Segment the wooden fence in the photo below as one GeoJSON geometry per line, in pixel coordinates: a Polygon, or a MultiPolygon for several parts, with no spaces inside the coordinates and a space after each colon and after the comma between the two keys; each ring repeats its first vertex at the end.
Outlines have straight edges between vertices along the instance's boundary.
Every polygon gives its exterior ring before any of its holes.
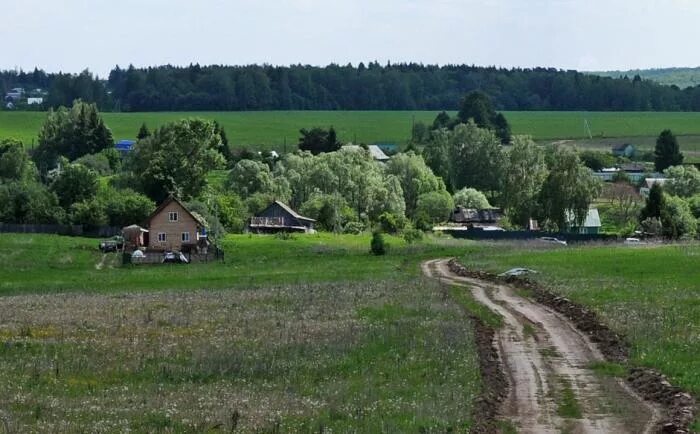
{"type": "Polygon", "coordinates": [[[442,232],[451,235],[455,238],[461,238],[475,240],[530,240],[545,237],[554,237],[572,243],[581,242],[604,241],[614,241],[620,238],[615,235],[605,234],[588,234],[566,233],[552,233],[532,231],[494,231],[472,230],[442,230],[442,232]]]}
{"type": "MultiPolygon", "coordinates": [[[[159,264],[163,263],[164,252],[150,251],[144,252],[144,256],[140,258],[139,257],[133,258],[130,252],[124,252],[122,255],[122,264],[125,265],[129,264],[138,265],[159,264]]],[[[189,253],[183,253],[190,264],[214,262],[219,261],[224,261],[224,251],[216,247],[210,247],[207,253],[205,254],[193,252],[189,253]]]]}

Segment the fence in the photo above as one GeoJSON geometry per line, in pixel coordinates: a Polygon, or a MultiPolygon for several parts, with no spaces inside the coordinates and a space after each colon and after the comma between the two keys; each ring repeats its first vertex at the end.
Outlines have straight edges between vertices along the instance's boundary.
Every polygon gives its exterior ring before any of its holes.
{"type": "Polygon", "coordinates": [[[109,237],[121,234],[121,228],[117,227],[107,226],[77,225],[40,224],[14,224],[0,223],[0,233],[34,233],[51,234],[73,236],[98,237],[109,237]]]}
{"type": "MultiPolygon", "coordinates": [[[[133,258],[130,252],[126,252],[122,253],[122,265],[131,264],[136,265],[159,264],[163,263],[164,252],[152,251],[144,252],[144,256],[140,258],[133,258]]],[[[204,263],[220,261],[224,262],[224,251],[216,247],[210,247],[206,254],[200,253],[183,253],[189,263],[204,263]]]]}
{"type": "Polygon", "coordinates": [[[553,237],[573,243],[578,242],[603,241],[613,241],[618,239],[617,235],[601,234],[588,234],[566,233],[551,233],[532,231],[494,231],[472,230],[443,230],[443,232],[451,235],[455,238],[462,238],[474,240],[524,240],[535,239],[543,237],[553,237]]]}

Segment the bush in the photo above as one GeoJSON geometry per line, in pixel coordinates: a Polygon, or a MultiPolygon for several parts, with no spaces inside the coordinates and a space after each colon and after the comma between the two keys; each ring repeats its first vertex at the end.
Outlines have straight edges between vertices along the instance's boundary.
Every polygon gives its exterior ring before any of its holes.
{"type": "Polygon", "coordinates": [[[378,217],[379,225],[382,231],[386,233],[394,234],[398,232],[403,229],[406,223],[405,218],[388,212],[385,212],[378,217]]]}
{"type": "Polygon", "coordinates": [[[109,189],[99,191],[98,196],[104,203],[104,209],[110,225],[123,227],[133,224],[142,224],[148,218],[155,208],[154,202],[146,196],[129,189],[119,190],[108,188],[109,189]]]}
{"type": "Polygon", "coordinates": [[[450,194],[446,191],[442,190],[443,191],[435,191],[423,194],[418,197],[417,207],[417,211],[416,215],[426,219],[432,224],[439,223],[448,220],[454,208],[454,203],[450,194]]]}
{"type": "Polygon", "coordinates": [[[422,240],[424,235],[422,231],[418,229],[412,228],[408,228],[410,229],[405,230],[403,234],[403,237],[405,241],[409,244],[413,244],[414,243],[422,240]]]}
{"type": "Polygon", "coordinates": [[[375,231],[372,236],[371,243],[370,248],[371,246],[371,253],[377,256],[386,255],[386,245],[382,233],[378,231],[375,231]]]}
{"type": "Polygon", "coordinates": [[[71,220],[73,224],[91,225],[96,226],[106,225],[108,222],[108,218],[102,203],[95,199],[90,200],[86,200],[72,204],[70,209],[71,213],[71,220]]]}
{"type": "Polygon", "coordinates": [[[352,221],[354,222],[348,222],[344,227],[343,232],[347,234],[352,234],[356,235],[362,233],[366,228],[365,224],[361,222],[357,221],[352,221]]]}
{"type": "Polygon", "coordinates": [[[479,209],[487,209],[491,207],[485,195],[481,192],[472,188],[464,188],[454,193],[453,197],[454,201],[454,206],[462,206],[466,208],[479,209]]]}

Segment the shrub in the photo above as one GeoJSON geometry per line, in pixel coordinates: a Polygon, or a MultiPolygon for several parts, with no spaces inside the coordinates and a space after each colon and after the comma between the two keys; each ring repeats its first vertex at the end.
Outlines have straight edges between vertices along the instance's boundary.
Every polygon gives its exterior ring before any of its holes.
{"type": "Polygon", "coordinates": [[[403,236],[404,240],[409,244],[413,244],[415,242],[421,241],[423,238],[423,233],[421,230],[413,228],[409,228],[404,231],[403,236]]]}
{"type": "Polygon", "coordinates": [[[356,235],[362,233],[366,228],[365,224],[361,222],[357,221],[352,221],[354,222],[348,222],[344,227],[343,232],[348,234],[352,234],[356,235]]]}
{"type": "Polygon", "coordinates": [[[370,248],[371,246],[371,253],[377,256],[386,255],[386,245],[382,233],[378,231],[375,231],[372,236],[371,243],[370,248]]]}
{"type": "Polygon", "coordinates": [[[455,206],[462,206],[466,208],[481,209],[487,209],[491,207],[485,195],[481,192],[472,188],[464,188],[454,193],[453,197],[455,206]]]}
{"type": "Polygon", "coordinates": [[[398,232],[403,229],[406,223],[405,218],[396,215],[388,212],[385,212],[378,217],[379,225],[382,231],[386,233],[394,234],[398,232]]]}
{"type": "Polygon", "coordinates": [[[417,208],[417,216],[422,216],[427,217],[428,221],[433,224],[448,220],[454,208],[454,203],[452,197],[447,191],[442,190],[440,191],[435,191],[423,194],[418,197],[417,208]]]}

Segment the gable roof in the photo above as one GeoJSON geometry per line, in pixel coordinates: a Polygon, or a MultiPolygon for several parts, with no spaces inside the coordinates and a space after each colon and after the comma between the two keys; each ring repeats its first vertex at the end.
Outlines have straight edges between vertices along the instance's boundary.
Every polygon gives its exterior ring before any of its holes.
{"type": "Polygon", "coordinates": [[[167,206],[174,201],[176,203],[200,225],[205,226],[205,223],[200,216],[196,214],[191,211],[178,199],[171,195],[161,203],[149,216],[146,221],[147,224],[150,228],[150,223],[153,218],[161,212],[167,206]]]}
{"type": "Polygon", "coordinates": [[[311,222],[315,222],[316,220],[306,217],[302,216],[295,211],[290,207],[284,203],[278,200],[275,200],[270,206],[274,204],[276,204],[282,208],[287,212],[293,216],[294,218],[311,222]]]}
{"type": "MultiPolygon", "coordinates": [[[[602,227],[601,222],[598,210],[594,208],[589,209],[584,222],[580,227],[586,227],[584,228],[595,227],[602,227]]],[[[575,225],[575,214],[571,211],[567,211],[566,215],[566,219],[567,223],[571,225],[575,225]]]]}
{"type": "Polygon", "coordinates": [[[132,150],[133,146],[136,142],[133,140],[120,140],[119,142],[115,143],[115,148],[118,150],[122,150],[127,151],[132,150]]]}
{"type": "Polygon", "coordinates": [[[380,147],[376,145],[369,145],[368,148],[370,154],[375,160],[380,161],[385,161],[390,159],[390,157],[386,155],[380,147]]]}

